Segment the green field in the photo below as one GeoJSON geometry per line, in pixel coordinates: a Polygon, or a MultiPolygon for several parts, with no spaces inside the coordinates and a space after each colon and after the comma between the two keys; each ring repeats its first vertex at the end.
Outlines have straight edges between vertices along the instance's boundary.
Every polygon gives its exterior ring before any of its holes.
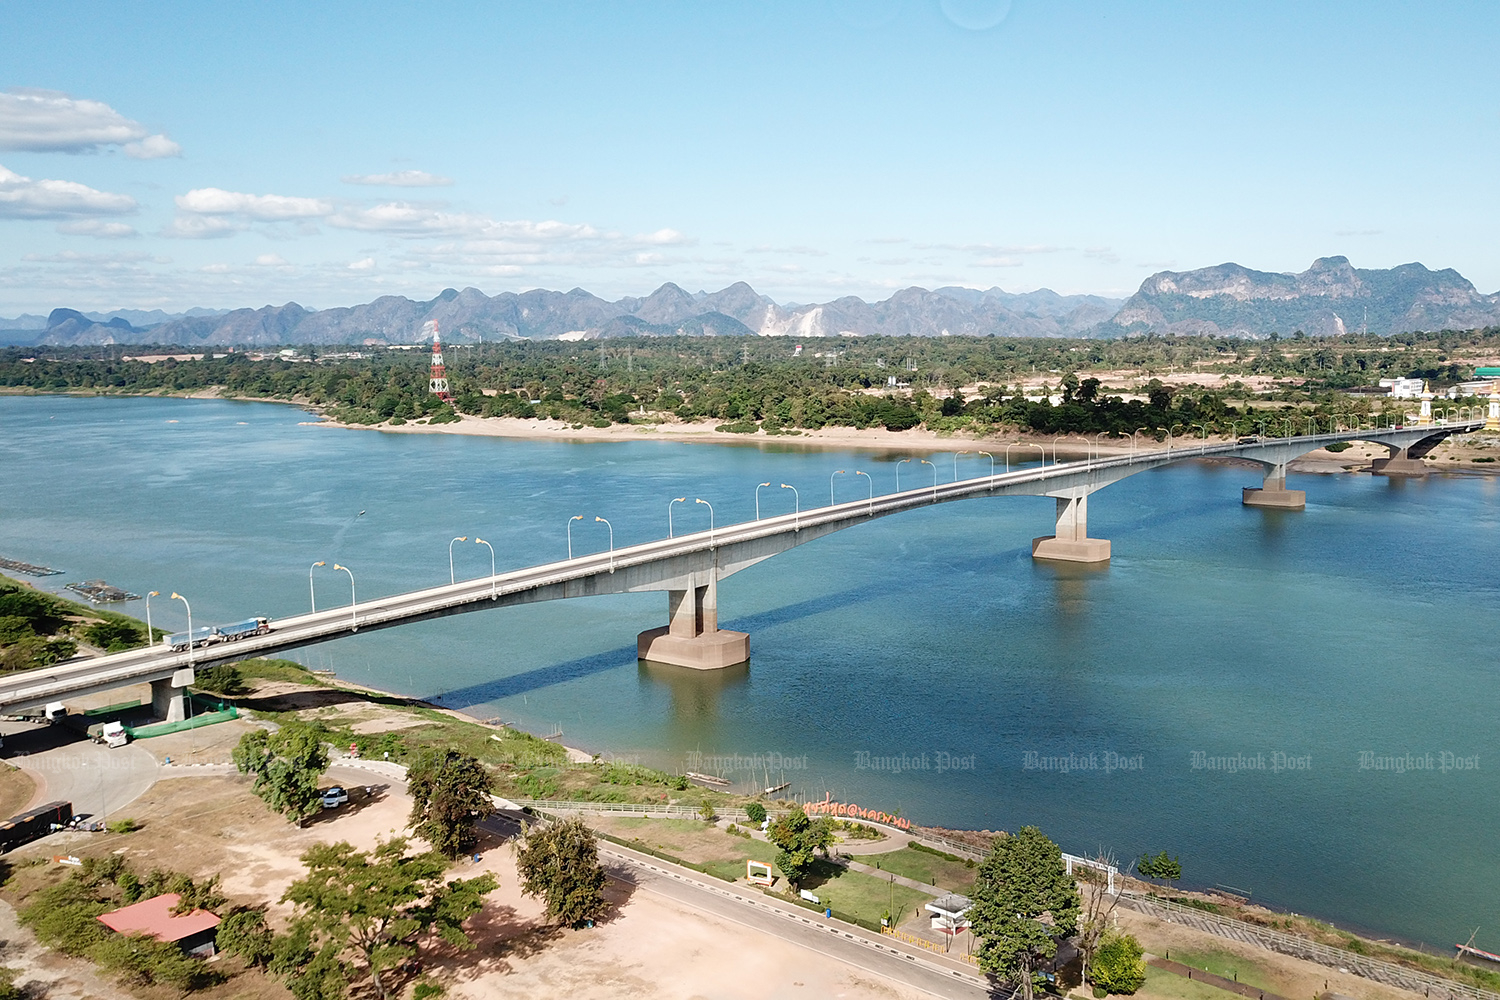
{"type": "Polygon", "coordinates": [[[939,856],[907,847],[888,853],[854,857],[855,860],[901,876],[937,886],[942,889],[966,893],[971,890],[975,879],[976,870],[965,865],[939,856]]]}
{"type": "Polygon", "coordinates": [[[818,897],[821,903],[834,909],[870,921],[878,922],[883,912],[889,907],[903,922],[924,913],[922,906],[933,898],[922,892],[863,873],[846,870],[824,860],[814,864],[813,875],[801,886],[818,897]]]}
{"type": "Polygon", "coordinates": [[[1273,981],[1261,964],[1226,951],[1215,949],[1178,950],[1174,948],[1170,956],[1171,960],[1233,980],[1241,982],[1269,992],[1277,992],[1282,986],[1273,981]]]}
{"type": "Polygon", "coordinates": [[[1146,969],[1146,984],[1134,995],[1137,1000],[1229,1000],[1240,996],[1236,994],[1148,965],[1146,969]]]}

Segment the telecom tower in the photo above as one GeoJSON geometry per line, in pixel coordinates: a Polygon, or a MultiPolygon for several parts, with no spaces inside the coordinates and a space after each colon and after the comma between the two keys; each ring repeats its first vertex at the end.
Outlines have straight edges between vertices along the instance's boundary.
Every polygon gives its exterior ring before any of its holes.
{"type": "Polygon", "coordinates": [[[445,373],[444,364],[436,321],[428,321],[424,326],[424,338],[427,331],[427,327],[431,327],[432,341],[431,376],[430,381],[430,393],[438,396],[442,401],[447,402],[452,399],[445,373]]]}

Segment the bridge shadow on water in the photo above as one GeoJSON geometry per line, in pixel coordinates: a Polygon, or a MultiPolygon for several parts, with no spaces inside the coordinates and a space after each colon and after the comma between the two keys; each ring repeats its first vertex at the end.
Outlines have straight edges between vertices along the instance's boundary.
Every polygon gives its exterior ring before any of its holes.
{"type": "MultiPolygon", "coordinates": [[[[576,680],[638,662],[636,646],[632,644],[470,686],[442,692],[441,699],[446,706],[473,706],[512,697],[576,680]]],[[[861,585],[720,623],[722,627],[755,634],[778,626],[906,592],[907,584],[903,579],[891,576],[873,579],[861,585]]],[[[1013,557],[1019,549],[965,560],[952,568],[958,572],[981,569],[995,562],[1013,557]]],[[[667,680],[659,673],[647,673],[654,680],[667,680]]]]}

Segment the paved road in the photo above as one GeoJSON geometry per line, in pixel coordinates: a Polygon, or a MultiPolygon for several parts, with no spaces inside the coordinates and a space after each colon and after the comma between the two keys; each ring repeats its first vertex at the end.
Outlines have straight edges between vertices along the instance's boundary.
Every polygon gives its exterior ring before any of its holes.
{"type": "Polygon", "coordinates": [[[791,914],[768,903],[743,896],[727,887],[719,889],[678,874],[651,858],[605,842],[599,847],[602,862],[611,874],[642,889],[669,898],[685,906],[766,933],[836,959],[861,970],[945,998],[1013,998],[1013,990],[988,988],[975,973],[940,969],[941,960],[921,960],[896,947],[818,918],[816,914],[791,914]]]}
{"type": "Polygon", "coordinates": [[[158,778],[159,766],[153,755],[135,744],[111,750],[64,726],[13,722],[0,723],[0,731],[4,736],[4,759],[21,768],[39,782],[39,801],[67,800],[73,803],[74,815],[107,817],[114,814],[151,788],[158,778]]]}

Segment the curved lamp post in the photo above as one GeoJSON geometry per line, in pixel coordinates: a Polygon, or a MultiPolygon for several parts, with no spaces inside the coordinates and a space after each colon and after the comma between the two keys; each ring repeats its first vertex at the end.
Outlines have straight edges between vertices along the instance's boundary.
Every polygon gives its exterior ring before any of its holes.
{"type": "Polygon", "coordinates": [[[151,622],[150,598],[154,596],[160,596],[159,592],[155,591],[150,591],[146,596],[146,611],[148,630],[148,647],[154,646],[155,642],[154,633],[151,622]]]}
{"type": "Polygon", "coordinates": [[[764,482],[757,485],[755,493],[756,521],[761,520],[759,497],[759,489],[770,486],[771,482],[764,482]]]}
{"type": "Polygon", "coordinates": [[[573,551],[571,541],[571,528],[574,521],[583,520],[583,515],[575,515],[569,519],[567,527],[568,547],[568,556],[570,560],[573,558],[573,551]]]}
{"type": "Polygon", "coordinates": [[[336,571],[341,570],[348,574],[351,582],[351,631],[357,631],[357,599],[354,576],[348,567],[335,563],[333,567],[336,571]]]}
{"type": "Polygon", "coordinates": [[[609,553],[610,557],[609,564],[609,573],[615,572],[614,564],[613,541],[613,533],[612,524],[606,519],[597,515],[594,521],[605,523],[609,531],[609,553]]]}
{"type": "Polygon", "coordinates": [[[863,476],[867,479],[869,488],[869,515],[873,515],[873,479],[866,473],[856,470],[855,476],[863,476]]]}
{"type": "Polygon", "coordinates": [[[791,489],[794,494],[794,531],[800,531],[800,495],[795,487],[788,484],[783,483],[779,485],[784,489],[791,489]]]}
{"type": "Polygon", "coordinates": [[[475,543],[484,545],[490,550],[492,566],[491,581],[492,579],[492,600],[498,600],[495,560],[495,553],[492,545],[485,540],[476,536],[475,543]]]}
{"type": "Polygon", "coordinates": [[[450,541],[449,549],[450,563],[450,584],[456,583],[454,568],[453,551],[453,547],[454,543],[468,540],[468,536],[457,536],[450,541]]]}
{"type": "Polygon", "coordinates": [[[954,482],[958,482],[958,476],[957,461],[959,456],[963,454],[972,453],[968,450],[962,450],[953,454],[953,468],[954,482]]]}
{"type": "Polygon", "coordinates": [[[982,450],[975,453],[979,455],[986,456],[990,459],[990,487],[993,488],[993,480],[995,476],[995,460],[993,454],[987,451],[982,451],[982,450]]]}
{"type": "Polygon", "coordinates": [[[934,498],[936,500],[938,483],[938,475],[935,464],[923,459],[918,461],[922,464],[928,464],[933,470],[933,475],[934,479],[933,484],[933,494],[934,498]]]}
{"type": "Polygon", "coordinates": [[[1054,466],[1058,464],[1059,460],[1056,446],[1058,441],[1067,439],[1068,435],[1062,435],[1064,436],[1055,437],[1053,443],[1054,447],[1053,462],[1054,466]]]}
{"type": "Polygon", "coordinates": [[[311,611],[316,613],[315,594],[313,575],[313,570],[318,567],[325,566],[327,562],[320,560],[310,565],[308,573],[310,596],[311,611]]]}
{"type": "Polygon", "coordinates": [[[711,503],[701,498],[695,498],[695,504],[703,504],[709,508],[710,516],[710,547],[714,548],[714,512],[711,503]]]}
{"type": "Polygon", "coordinates": [[[669,517],[669,538],[675,537],[674,533],[672,517],[673,507],[677,502],[687,502],[685,497],[673,498],[669,503],[668,511],[669,517]]]}
{"type": "Polygon", "coordinates": [[[186,598],[174,591],[169,598],[183,601],[187,611],[188,633],[188,665],[191,670],[194,661],[193,652],[196,643],[192,623],[192,614],[190,605],[186,598]]]}
{"type": "Polygon", "coordinates": [[[1010,473],[1009,456],[1009,452],[1012,447],[1022,446],[1025,447],[1036,447],[1042,452],[1042,462],[1045,466],[1045,449],[1042,445],[1035,443],[1025,443],[1015,442],[1006,445],[1005,452],[1005,460],[1006,472],[1010,473]]]}
{"type": "Polygon", "coordinates": [[[912,460],[910,458],[901,460],[896,463],[896,491],[899,495],[901,491],[900,486],[900,465],[909,463],[912,460]]]}
{"type": "Polygon", "coordinates": [[[837,470],[830,475],[830,506],[835,505],[834,482],[834,478],[838,475],[845,474],[847,470],[837,470]]]}
{"type": "Polygon", "coordinates": [[[1133,461],[1136,449],[1136,435],[1141,431],[1150,430],[1146,427],[1138,427],[1132,432],[1131,439],[1131,455],[1133,461]]]}

